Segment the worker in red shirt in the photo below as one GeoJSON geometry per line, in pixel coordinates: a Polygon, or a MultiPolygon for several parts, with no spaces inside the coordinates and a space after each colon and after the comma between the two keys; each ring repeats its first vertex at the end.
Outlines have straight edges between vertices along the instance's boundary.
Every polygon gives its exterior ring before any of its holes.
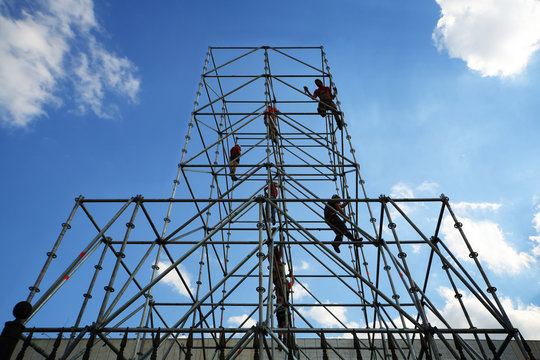
{"type": "MultiPolygon", "coordinates": [[[[274,288],[276,296],[276,306],[275,313],[276,315],[278,328],[283,328],[288,329],[291,325],[291,314],[289,306],[289,301],[288,299],[294,282],[294,278],[291,274],[292,281],[288,281],[283,275],[280,282],[284,282],[283,287],[286,289],[279,289],[283,286],[277,286],[274,288]]],[[[281,341],[286,342],[287,338],[287,332],[279,332],[278,337],[281,341]]]]}
{"type": "Polygon", "coordinates": [[[239,164],[241,155],[241,149],[240,145],[236,143],[235,146],[230,149],[230,163],[229,161],[230,169],[230,175],[232,180],[234,181],[238,180],[238,179],[235,174],[237,165],[239,164]]]}
{"type": "MultiPolygon", "coordinates": [[[[272,181],[271,183],[264,188],[264,192],[265,196],[269,198],[269,200],[273,201],[277,198],[278,194],[278,192],[276,184],[272,181]]],[[[265,206],[266,219],[268,220],[271,214],[271,216],[272,224],[275,225],[276,221],[275,215],[276,211],[275,207],[271,206],[267,202],[265,206]]]]}
{"type": "Polygon", "coordinates": [[[325,117],[328,110],[331,111],[335,119],[337,126],[342,131],[343,123],[341,115],[333,101],[333,100],[337,94],[337,90],[335,87],[333,88],[334,92],[328,87],[324,86],[320,79],[316,79],[315,82],[318,88],[313,92],[312,96],[307,86],[304,86],[304,90],[306,94],[315,100],[318,98],[319,100],[318,106],[317,110],[321,117],[325,117]]]}
{"type": "Polygon", "coordinates": [[[268,106],[265,112],[264,117],[264,122],[267,127],[268,127],[271,140],[275,143],[277,143],[277,133],[278,135],[277,126],[277,118],[276,114],[278,114],[279,110],[273,106],[268,106]]]}
{"type": "MultiPolygon", "coordinates": [[[[285,264],[282,260],[283,249],[283,245],[274,245],[273,257],[274,259],[272,275],[275,297],[276,295],[276,307],[275,312],[278,324],[278,328],[289,328],[291,325],[291,315],[289,307],[289,298],[294,282],[294,275],[290,272],[291,281],[288,281],[285,271],[285,264]]],[[[282,332],[277,334],[281,341],[286,341],[286,333],[282,332]]]]}
{"type": "Polygon", "coordinates": [[[336,194],[332,196],[332,198],[326,205],[324,209],[324,217],[325,221],[334,232],[336,235],[332,245],[334,249],[337,253],[340,253],[339,247],[343,240],[344,235],[352,241],[362,241],[362,239],[356,237],[347,229],[347,225],[345,223],[340,217],[347,218],[343,209],[348,203],[347,201],[341,202],[340,196],[336,194]]]}

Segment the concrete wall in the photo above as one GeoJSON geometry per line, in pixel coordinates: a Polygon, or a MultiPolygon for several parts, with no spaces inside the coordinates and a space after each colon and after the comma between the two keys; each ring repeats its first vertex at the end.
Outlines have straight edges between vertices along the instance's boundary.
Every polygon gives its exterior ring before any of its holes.
{"type": "MultiPolygon", "coordinates": [[[[353,347],[353,341],[349,339],[327,339],[329,346],[334,347],[339,355],[328,347],[327,353],[330,360],[337,359],[356,359],[356,353],[353,347]]],[[[304,350],[300,354],[300,359],[323,360],[323,354],[319,339],[297,339],[298,346],[304,350]]],[[[92,349],[90,359],[115,360],[116,355],[108,346],[104,346],[103,342],[96,342],[92,349]]],[[[516,343],[512,342],[507,348],[500,360],[506,360],[523,359],[516,343]]],[[[54,339],[36,339],[31,342],[49,354],[53,349],[54,339]]],[[[192,360],[204,360],[201,340],[194,340],[194,347],[192,360]]],[[[71,354],[70,359],[82,359],[87,341],[83,341],[71,354]]],[[[169,352],[166,359],[184,359],[185,357],[181,352],[178,345],[174,345],[169,352]]],[[[45,358],[30,347],[24,354],[24,360],[42,360],[45,358]]],[[[235,359],[253,359],[254,351],[251,342],[248,347],[241,352],[235,359]]],[[[540,341],[528,341],[535,357],[540,360],[540,341]]],[[[442,359],[454,359],[451,354],[439,340],[438,345],[442,359]]],[[[277,346],[274,342],[273,359],[287,359],[285,351],[277,351],[277,346]]],[[[158,359],[165,359],[165,353],[172,340],[168,340],[158,352],[158,359]]],[[[124,353],[126,357],[132,355],[135,341],[130,339],[124,353]]],[[[63,355],[67,341],[63,340],[57,352],[57,359],[63,355]]],[[[217,359],[214,355],[215,351],[206,349],[206,360],[217,359]]],[[[227,344],[228,352],[236,343],[238,339],[232,339],[227,344]]],[[[145,340],[144,349],[151,349],[151,340],[145,340]]],[[[23,342],[19,342],[18,347],[11,359],[15,359],[23,342]]],[[[110,342],[119,349],[120,339],[115,339],[110,342]]],[[[369,350],[363,350],[362,354],[365,359],[369,359],[369,350]]],[[[471,342],[471,346],[477,350],[477,345],[471,342]]],[[[181,344],[185,344],[186,339],[180,339],[181,344]]],[[[205,345],[214,345],[207,340],[205,345]]],[[[496,346],[502,342],[494,340],[496,346]]],[[[489,359],[493,358],[492,354],[487,354],[489,359]]],[[[383,359],[382,355],[376,359],[383,359]]],[[[484,343],[486,350],[488,345],[484,343]]]]}

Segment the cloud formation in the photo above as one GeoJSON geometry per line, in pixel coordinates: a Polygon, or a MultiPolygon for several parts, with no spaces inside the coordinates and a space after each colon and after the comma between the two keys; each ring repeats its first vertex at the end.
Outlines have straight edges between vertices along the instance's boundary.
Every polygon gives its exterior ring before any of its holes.
{"type": "MultiPolygon", "coordinates": [[[[519,303],[514,303],[509,297],[501,297],[500,299],[503,307],[515,327],[519,328],[526,339],[540,339],[540,327],[537,326],[540,322],[540,307],[533,304],[526,305],[519,303]]],[[[473,324],[477,327],[500,327],[497,321],[474,296],[459,288],[459,292],[464,295],[461,299],[464,303],[473,324]]],[[[441,287],[438,292],[443,298],[445,303],[440,312],[453,327],[468,328],[469,326],[459,303],[454,297],[455,293],[452,289],[445,287],[441,287]]]]}
{"type": "MultiPolygon", "coordinates": [[[[175,291],[184,296],[189,297],[189,293],[188,290],[180,278],[175,270],[170,271],[167,275],[160,281],[172,287],[175,291]]],[[[191,293],[193,293],[192,280],[192,276],[181,264],[176,267],[182,275],[191,293]]],[[[158,264],[159,269],[158,271],[160,274],[172,264],[169,262],[163,262],[159,261],[158,264]]]]}
{"type": "MultiPolygon", "coordinates": [[[[390,197],[394,198],[414,198],[418,192],[420,194],[423,196],[434,196],[438,190],[439,186],[437,183],[428,181],[423,181],[420,185],[414,186],[408,183],[400,182],[392,186],[390,194],[390,197]]],[[[421,205],[413,203],[399,203],[399,207],[406,213],[409,214],[414,211],[419,207],[421,207],[421,205]]],[[[396,218],[400,216],[397,211],[393,208],[390,210],[392,218],[396,218]]]]}
{"type": "Polygon", "coordinates": [[[400,182],[392,186],[390,196],[396,198],[414,198],[416,191],[424,196],[431,196],[435,195],[439,187],[438,183],[434,182],[427,181],[423,181],[420,185],[416,186],[402,182],[400,182]]]}
{"type": "MultiPolygon", "coordinates": [[[[347,308],[340,306],[330,306],[326,309],[320,306],[312,307],[308,309],[301,309],[300,311],[303,315],[312,319],[316,321],[320,325],[324,327],[341,327],[340,320],[344,324],[349,328],[357,328],[361,325],[353,321],[349,322],[346,315],[347,308]]],[[[325,304],[331,304],[327,300],[325,304]]]]}
{"type": "Polygon", "coordinates": [[[305,286],[304,287],[300,285],[297,283],[295,283],[292,288],[293,296],[294,300],[297,301],[307,296],[311,297],[306,289],[310,290],[309,289],[309,287],[307,283],[303,284],[305,286]]]}
{"type": "Polygon", "coordinates": [[[492,203],[486,202],[480,203],[462,202],[458,202],[460,203],[453,204],[452,207],[454,210],[459,211],[462,213],[466,213],[470,211],[476,211],[480,210],[485,211],[491,211],[495,212],[499,210],[502,205],[503,204],[497,203],[492,203]]]}
{"type": "Polygon", "coordinates": [[[432,35],[438,50],[446,49],[450,57],[462,59],[470,69],[477,71],[483,76],[500,76],[505,77],[520,74],[526,67],[533,53],[537,51],[540,46],[540,0],[435,0],[441,8],[441,16],[432,35]]]}
{"type": "Polygon", "coordinates": [[[534,215],[532,222],[537,234],[537,235],[529,237],[532,242],[533,240],[534,246],[532,252],[534,256],[540,256],[540,204],[537,208],[538,212],[534,215]]]}
{"type": "Polygon", "coordinates": [[[256,325],[256,321],[253,318],[249,317],[249,319],[247,314],[241,314],[243,315],[236,316],[232,316],[228,318],[228,322],[229,326],[234,326],[238,327],[239,326],[247,319],[246,323],[241,327],[247,328],[251,328],[251,327],[256,325]]]}
{"type": "Polygon", "coordinates": [[[301,262],[300,265],[296,265],[295,268],[295,270],[306,270],[310,269],[311,264],[306,261],[302,260],[299,262],[301,262]]]}
{"type": "Polygon", "coordinates": [[[390,196],[394,198],[413,198],[414,194],[413,189],[409,185],[402,182],[400,182],[392,186],[390,196]]]}
{"type": "Polygon", "coordinates": [[[17,16],[1,11],[0,16],[0,103],[0,122],[9,126],[24,127],[38,118],[46,115],[46,106],[61,107],[67,100],[74,102],[78,111],[82,113],[90,111],[102,118],[109,118],[116,115],[116,106],[105,101],[106,96],[112,93],[126,98],[131,101],[136,101],[140,83],[136,75],[137,68],[125,57],[120,57],[106,50],[93,33],[102,31],[95,18],[92,0],[51,0],[41,3],[31,3],[27,8],[23,8],[17,16]],[[74,91],[72,100],[59,92],[72,87],[74,91]]]}
{"type": "MultiPolygon", "coordinates": [[[[496,274],[500,275],[504,274],[517,275],[526,269],[530,269],[532,265],[536,263],[535,258],[528,253],[518,251],[507,241],[503,232],[499,225],[493,221],[484,219],[478,220],[479,211],[495,211],[499,209],[500,204],[487,203],[467,203],[463,202],[452,206],[458,216],[459,222],[463,224],[463,229],[472,247],[473,251],[478,252],[480,261],[496,274]]],[[[448,214],[443,220],[441,231],[447,244],[451,250],[458,258],[467,262],[473,261],[469,256],[470,252],[465,243],[458,229],[454,228],[454,221],[448,214]]]]}

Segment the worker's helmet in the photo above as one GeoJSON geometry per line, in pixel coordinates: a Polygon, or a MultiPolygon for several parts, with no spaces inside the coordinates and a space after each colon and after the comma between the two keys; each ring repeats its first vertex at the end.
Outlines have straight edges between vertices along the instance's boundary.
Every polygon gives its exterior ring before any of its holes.
{"type": "Polygon", "coordinates": [[[339,195],[335,194],[332,196],[332,199],[338,199],[341,197],[339,195]]]}
{"type": "Polygon", "coordinates": [[[315,79],[315,81],[314,81],[317,86],[322,86],[323,83],[322,82],[320,79],[315,79]]]}

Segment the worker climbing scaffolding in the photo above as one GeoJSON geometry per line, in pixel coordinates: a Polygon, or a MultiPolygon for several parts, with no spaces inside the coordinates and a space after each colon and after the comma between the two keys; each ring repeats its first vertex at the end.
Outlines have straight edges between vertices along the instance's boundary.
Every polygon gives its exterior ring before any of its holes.
{"type": "Polygon", "coordinates": [[[358,237],[353,235],[347,228],[340,216],[346,218],[345,213],[343,209],[348,203],[347,201],[341,202],[340,196],[336,194],[332,196],[332,200],[328,201],[324,209],[324,218],[326,222],[334,232],[335,232],[336,236],[332,244],[334,249],[337,253],[341,253],[339,247],[343,240],[344,235],[349,239],[355,242],[359,242],[363,240],[358,237]]]}
{"type": "Polygon", "coordinates": [[[235,181],[239,179],[236,176],[236,168],[239,164],[240,162],[241,152],[241,148],[240,146],[237,142],[230,150],[230,160],[229,164],[230,166],[230,175],[232,180],[235,181]]]}
{"type": "Polygon", "coordinates": [[[270,138],[274,143],[277,143],[278,130],[277,129],[277,123],[278,119],[277,114],[279,114],[279,110],[274,105],[272,106],[268,106],[264,114],[264,124],[267,126],[270,138]]]}
{"type": "Polygon", "coordinates": [[[317,87],[311,96],[308,86],[304,86],[304,92],[309,96],[315,100],[318,98],[319,99],[317,111],[321,117],[326,117],[328,109],[333,115],[337,125],[341,131],[343,127],[343,122],[341,113],[333,101],[337,94],[337,89],[335,86],[333,89],[334,93],[329,87],[324,86],[322,81],[316,78],[315,83],[317,87]]]}
{"type": "MultiPolygon", "coordinates": [[[[272,265],[271,263],[272,271],[273,290],[275,297],[275,311],[278,328],[286,329],[291,327],[291,314],[289,302],[293,284],[294,284],[294,276],[292,272],[292,268],[290,268],[290,273],[286,275],[286,264],[283,260],[283,244],[278,244],[273,247],[272,265]],[[290,277],[290,282],[286,277],[290,277]]],[[[287,338],[287,334],[284,332],[279,332],[277,337],[286,344],[287,338]]]]}
{"type": "MultiPolygon", "coordinates": [[[[278,188],[275,182],[271,181],[264,189],[264,194],[270,201],[275,202],[278,195],[278,188]]],[[[265,208],[265,214],[267,222],[272,222],[272,226],[276,224],[276,208],[267,202],[266,201],[265,208]]]]}
{"type": "Polygon", "coordinates": [[[368,198],[339,104],[323,47],[301,47],[209,48],[171,198],[146,200],[141,196],[106,201],[79,197],[32,288],[29,298],[34,313],[53,302],[58,290],[71,290],[76,271],[94,273],[89,286],[75,286],[85,291],[78,321],[68,324],[45,324],[33,316],[23,332],[26,337],[18,358],[23,359],[24,352],[40,351],[44,358],[54,358],[57,349],[66,349],[61,358],[75,358],[77,349],[83,349],[83,358],[120,358],[297,359],[352,358],[353,347],[358,359],[451,359],[524,358],[506,354],[506,349],[522,347],[521,353],[535,358],[499,304],[495,288],[484,278],[488,296],[464,269],[476,265],[475,272],[484,274],[476,255],[463,234],[462,225],[456,219],[446,197],[428,199],[440,216],[437,225],[420,230],[406,214],[401,202],[415,199],[368,198]],[[433,283],[454,292],[457,316],[467,314],[462,296],[492,316],[494,328],[485,328],[472,319],[463,330],[435,311],[433,283]],[[453,220],[457,238],[469,246],[471,262],[463,266],[439,237],[443,218],[453,220]],[[74,256],[67,254],[73,263],[50,278],[49,264],[66,249],[59,243],[64,237],[78,244],[90,235],[74,256]],[[175,302],[165,287],[151,291],[171,280],[185,284],[186,295],[175,302]],[[56,332],[57,345],[34,349],[33,334],[56,332]],[[318,114],[328,117],[329,122],[311,122],[313,101],[318,101],[318,114]],[[318,78],[316,92],[300,91],[306,78],[318,78]],[[408,251],[416,246],[426,248],[432,255],[420,258],[408,251]],[[419,277],[409,267],[423,260],[422,267],[432,270],[419,277]],[[86,221],[72,218],[80,212],[90,219],[88,228],[71,236],[86,221]],[[345,235],[349,240],[350,254],[337,255],[345,235]],[[250,60],[264,67],[264,76],[254,75],[250,60]],[[92,313],[89,301],[102,303],[100,314],[92,313]],[[109,221],[105,221],[111,201],[124,204],[111,210],[109,221]],[[494,344],[489,337],[505,334],[506,340],[494,344]],[[332,337],[353,337],[353,345],[336,340],[332,337]],[[334,119],[343,136],[328,127],[334,119]],[[164,203],[170,203],[164,218],[160,212],[164,203]],[[101,201],[106,208],[91,214],[101,201]],[[120,348],[113,343],[124,335],[120,348]],[[243,169],[240,182],[237,176],[239,165],[243,169]],[[342,194],[325,201],[329,193],[342,194]],[[439,268],[435,282],[429,276],[439,268]],[[155,227],[164,219],[162,232],[155,227]],[[148,248],[141,260],[141,246],[148,248]],[[107,276],[97,276],[99,271],[108,271],[107,276]],[[328,317],[327,327],[319,319],[328,317]],[[132,208],[130,222],[124,221],[132,208]],[[326,245],[330,239],[334,251],[326,245]],[[66,341],[66,327],[71,334],[66,341]]]}

